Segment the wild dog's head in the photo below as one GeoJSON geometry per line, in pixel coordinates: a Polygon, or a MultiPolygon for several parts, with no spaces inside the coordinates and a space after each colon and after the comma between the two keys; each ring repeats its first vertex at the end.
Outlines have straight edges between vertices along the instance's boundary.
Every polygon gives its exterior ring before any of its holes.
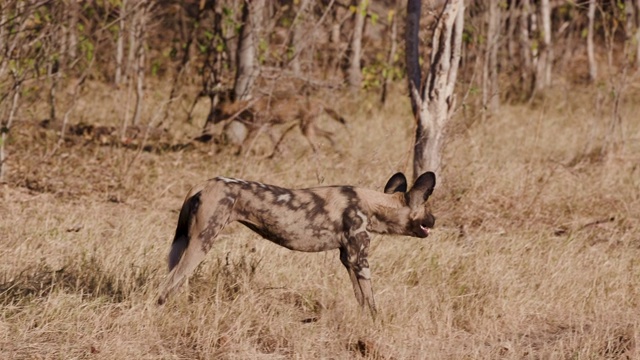
{"type": "Polygon", "coordinates": [[[427,237],[431,228],[433,228],[435,223],[435,217],[431,214],[430,207],[427,203],[428,198],[432,193],[436,183],[436,175],[432,172],[426,172],[419,176],[416,180],[411,189],[407,192],[407,181],[405,177],[402,173],[397,173],[390,178],[385,187],[384,192],[388,194],[399,192],[403,193],[405,205],[410,209],[408,221],[405,228],[405,235],[413,236],[423,238],[427,237]]]}

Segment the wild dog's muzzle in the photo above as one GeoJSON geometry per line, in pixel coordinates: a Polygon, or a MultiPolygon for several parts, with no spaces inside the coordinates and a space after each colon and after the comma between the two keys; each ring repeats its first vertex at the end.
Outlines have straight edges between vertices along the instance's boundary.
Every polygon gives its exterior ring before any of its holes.
{"type": "Polygon", "coordinates": [[[419,221],[417,221],[417,226],[415,226],[412,232],[413,232],[415,236],[422,238],[427,238],[432,228],[434,227],[435,223],[435,217],[430,214],[423,219],[419,221]]]}

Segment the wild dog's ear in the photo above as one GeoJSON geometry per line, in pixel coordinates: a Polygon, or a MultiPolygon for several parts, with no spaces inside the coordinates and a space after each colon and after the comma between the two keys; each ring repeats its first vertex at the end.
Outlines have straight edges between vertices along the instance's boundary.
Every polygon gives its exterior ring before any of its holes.
{"type": "Polygon", "coordinates": [[[413,208],[418,206],[426,201],[432,193],[434,188],[436,184],[436,175],[432,172],[426,172],[419,176],[416,180],[408,194],[407,193],[409,206],[413,208]]]}
{"type": "Polygon", "coordinates": [[[407,182],[406,178],[403,173],[399,172],[391,177],[387,183],[384,190],[385,194],[392,194],[396,192],[401,192],[403,193],[407,191],[407,182]]]}

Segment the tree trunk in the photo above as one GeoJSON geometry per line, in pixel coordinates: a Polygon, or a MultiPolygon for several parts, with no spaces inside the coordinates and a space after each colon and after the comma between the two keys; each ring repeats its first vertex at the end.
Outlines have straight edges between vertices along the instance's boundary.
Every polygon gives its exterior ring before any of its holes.
{"type": "MultiPolygon", "coordinates": [[[[252,98],[252,90],[259,71],[256,62],[256,51],[255,47],[256,27],[259,23],[266,0],[245,0],[242,11],[242,26],[240,30],[240,35],[237,47],[236,66],[236,75],[234,87],[234,101],[246,100],[252,98]]],[[[236,143],[242,143],[245,139],[248,132],[244,124],[234,120],[225,129],[230,138],[236,143]],[[236,134],[243,134],[239,136],[236,134]]]]}
{"type": "Polygon", "coordinates": [[[539,53],[538,66],[538,71],[536,79],[536,86],[537,90],[542,90],[551,85],[551,75],[553,56],[551,30],[551,12],[549,0],[541,0],[540,5],[540,13],[542,25],[542,29],[541,48],[539,53]]]}
{"type": "MultiPolygon", "coordinates": [[[[433,171],[440,179],[442,175],[442,152],[444,144],[446,127],[455,106],[454,90],[460,58],[464,17],[464,0],[453,0],[446,2],[442,13],[438,20],[433,36],[433,47],[425,85],[420,92],[412,90],[411,95],[418,106],[416,135],[414,149],[413,173],[414,178],[427,171],[433,171]]],[[[421,0],[408,0],[407,34],[418,34],[412,27],[418,25],[415,16],[420,7],[417,3],[421,0]]],[[[415,68],[409,71],[410,88],[416,89],[416,83],[415,68]]],[[[407,50],[414,46],[413,42],[408,42],[407,50]]],[[[415,59],[407,62],[415,65],[415,59]]],[[[416,44],[418,39],[414,37],[416,44]]]]}
{"type": "Polygon", "coordinates": [[[236,76],[234,88],[234,95],[235,101],[247,99],[251,97],[251,90],[256,79],[258,70],[255,61],[254,28],[251,13],[260,11],[264,5],[264,0],[252,1],[244,1],[242,12],[242,26],[240,30],[240,34],[236,57],[237,61],[236,76]]]}
{"type": "MultiPolygon", "coordinates": [[[[327,50],[325,64],[326,62],[324,78],[333,77],[341,68],[340,66],[343,61],[343,48],[341,38],[341,27],[343,22],[340,15],[342,8],[338,6],[334,6],[332,1],[328,6],[328,11],[330,11],[331,16],[331,20],[329,23],[329,46],[327,50]]],[[[339,75],[344,77],[344,74],[339,75]]]]}
{"type": "Polygon", "coordinates": [[[487,40],[485,54],[483,73],[483,92],[482,96],[483,108],[490,113],[497,111],[499,107],[498,66],[498,53],[500,33],[500,9],[497,1],[490,1],[488,15],[487,40]]]}
{"type": "Polygon", "coordinates": [[[362,79],[361,65],[362,49],[362,39],[364,28],[368,4],[368,0],[360,0],[356,10],[355,18],[355,22],[350,49],[351,49],[350,64],[348,74],[348,83],[352,89],[358,89],[361,87],[362,79]]]}
{"type": "Polygon", "coordinates": [[[387,97],[388,89],[388,85],[391,79],[395,63],[395,59],[397,51],[397,35],[398,29],[397,22],[397,2],[396,6],[393,11],[390,15],[391,19],[389,41],[390,42],[386,65],[387,70],[383,75],[383,80],[381,96],[381,103],[385,104],[387,97]]]}
{"type": "Polygon", "coordinates": [[[625,26],[625,37],[629,42],[633,41],[635,27],[635,21],[634,0],[625,0],[624,6],[626,23],[625,26]]]}
{"type": "Polygon", "coordinates": [[[12,125],[19,102],[21,88],[21,84],[19,82],[14,88],[13,98],[6,123],[0,122],[0,183],[4,182],[4,178],[6,171],[6,162],[7,156],[5,150],[5,145],[8,137],[8,133],[12,125]]]}
{"type": "Polygon", "coordinates": [[[134,66],[136,77],[136,103],[133,118],[132,125],[139,125],[144,101],[144,91],[145,65],[146,53],[145,48],[146,42],[147,24],[149,17],[149,8],[150,4],[144,1],[140,6],[138,17],[134,29],[136,42],[135,61],[134,66]]]}
{"type": "MultiPolygon", "coordinates": [[[[7,38],[6,35],[5,26],[0,26],[0,50],[5,47],[6,42],[7,38]]],[[[8,9],[0,9],[0,24],[5,24],[7,19],[7,15],[8,9]]],[[[5,54],[1,53],[0,53],[4,59],[5,54]]],[[[3,75],[0,71],[0,76],[3,75]]],[[[1,60],[0,60],[1,62],[5,62],[1,60]]]]}
{"type": "MultiPolygon", "coordinates": [[[[130,77],[132,77],[131,71],[135,69],[135,65],[137,48],[138,44],[136,43],[137,37],[135,28],[138,21],[139,14],[139,10],[132,9],[132,6],[135,7],[135,4],[131,4],[127,9],[128,14],[124,15],[129,19],[128,24],[128,33],[129,37],[128,48],[127,61],[126,66],[123,66],[122,71],[123,71],[122,76],[124,77],[123,81],[128,82],[130,77]]],[[[127,28],[127,24],[125,22],[125,28],[127,28]]]]}
{"type": "Polygon", "coordinates": [[[301,64],[300,60],[302,49],[302,31],[303,29],[301,25],[306,17],[307,8],[309,7],[310,1],[308,0],[301,0],[298,6],[298,10],[295,18],[292,24],[291,37],[291,41],[289,46],[292,52],[292,56],[290,63],[291,68],[296,75],[300,75],[301,71],[301,64]]]}
{"type": "Polygon", "coordinates": [[[518,15],[517,6],[514,1],[509,7],[507,22],[506,32],[507,52],[508,56],[504,64],[508,66],[511,65],[510,61],[516,57],[516,51],[518,44],[516,36],[517,29],[518,15]]]}
{"type": "Polygon", "coordinates": [[[636,20],[636,32],[635,36],[636,50],[636,65],[639,71],[640,69],[640,0],[636,0],[635,4],[636,20]]]}
{"type": "Polygon", "coordinates": [[[118,23],[118,28],[116,44],[116,66],[114,80],[114,84],[119,85],[122,81],[123,66],[124,48],[125,17],[126,13],[127,0],[122,0],[119,16],[118,23]]]}
{"type": "Polygon", "coordinates": [[[407,6],[407,11],[405,31],[405,59],[407,70],[408,85],[412,109],[412,113],[417,116],[419,111],[421,83],[421,71],[419,63],[419,33],[420,27],[419,22],[421,14],[421,0],[409,0],[407,6]]]}
{"type": "Polygon", "coordinates": [[[588,60],[589,66],[589,76],[591,82],[595,82],[597,78],[597,65],[594,52],[594,23],[596,7],[596,0],[589,0],[588,17],[587,49],[588,60]]]}
{"type": "Polygon", "coordinates": [[[526,94],[526,98],[530,97],[533,91],[533,76],[534,72],[533,70],[534,62],[532,55],[531,38],[529,28],[529,23],[531,15],[531,9],[530,0],[522,0],[521,5],[520,28],[522,62],[520,71],[521,77],[522,89],[526,94]]]}
{"type": "Polygon", "coordinates": [[[77,38],[77,27],[79,12],[79,5],[78,0],[70,0],[69,15],[68,38],[68,59],[69,63],[73,63],[77,56],[77,47],[78,43],[77,38]]]}
{"type": "MultiPolygon", "coordinates": [[[[209,112],[203,128],[202,134],[198,139],[203,142],[210,141],[214,133],[214,127],[220,120],[217,112],[217,108],[222,98],[229,102],[231,95],[227,89],[222,89],[222,81],[221,77],[226,66],[230,65],[227,61],[230,54],[228,53],[229,45],[225,39],[223,24],[224,19],[223,10],[223,6],[218,1],[214,8],[214,19],[212,29],[214,35],[210,44],[209,51],[200,71],[202,78],[202,89],[200,94],[195,99],[188,113],[188,119],[190,120],[199,97],[203,95],[209,97],[209,112]],[[220,52],[219,48],[225,48],[220,52]]],[[[195,32],[198,28],[194,26],[192,36],[195,40],[195,32]]],[[[185,53],[184,61],[186,62],[189,55],[185,53]]]]}

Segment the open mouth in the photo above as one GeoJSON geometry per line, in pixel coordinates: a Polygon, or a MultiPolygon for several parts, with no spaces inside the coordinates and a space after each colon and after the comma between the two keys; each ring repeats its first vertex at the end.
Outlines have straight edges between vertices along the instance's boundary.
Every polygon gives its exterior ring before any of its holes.
{"type": "Polygon", "coordinates": [[[421,229],[425,236],[425,237],[429,235],[430,230],[431,229],[423,225],[420,225],[420,229],[421,229]]]}

